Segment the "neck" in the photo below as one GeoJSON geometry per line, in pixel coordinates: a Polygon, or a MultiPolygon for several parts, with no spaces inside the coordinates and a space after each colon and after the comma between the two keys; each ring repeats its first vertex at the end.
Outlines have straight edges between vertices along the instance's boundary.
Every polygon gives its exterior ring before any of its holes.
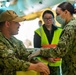
{"type": "Polygon", "coordinates": [[[46,27],[48,30],[52,30],[52,25],[46,25],[46,27]]]}
{"type": "Polygon", "coordinates": [[[74,17],[70,15],[70,16],[67,17],[66,23],[67,23],[74,17]]]}
{"type": "Polygon", "coordinates": [[[7,33],[10,33],[6,30],[1,30],[1,31],[6,38],[9,39],[10,39],[11,35],[7,33]]]}

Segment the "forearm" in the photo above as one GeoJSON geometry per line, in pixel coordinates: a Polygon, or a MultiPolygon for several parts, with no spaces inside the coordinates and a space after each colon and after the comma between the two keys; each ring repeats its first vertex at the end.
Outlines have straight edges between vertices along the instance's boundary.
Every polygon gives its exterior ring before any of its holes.
{"type": "Polygon", "coordinates": [[[69,30],[65,30],[65,31],[61,37],[57,46],[54,50],[53,48],[47,49],[41,49],[40,51],[40,55],[41,55],[45,57],[61,57],[61,58],[65,56],[70,49],[72,45],[72,40],[71,39],[75,36],[72,36],[73,32],[70,31],[72,30],[67,29],[69,30]],[[67,33],[67,31],[68,31],[68,32],[67,33]],[[72,37],[69,37],[70,36],[72,37]]]}
{"type": "Polygon", "coordinates": [[[5,50],[7,49],[1,50],[1,47],[0,49],[0,64],[1,62],[0,66],[2,66],[7,69],[20,70],[27,70],[28,66],[29,68],[30,63],[26,61],[22,60],[17,57],[15,57],[15,52],[14,54],[13,50],[5,50]]]}
{"type": "Polygon", "coordinates": [[[30,63],[26,61],[20,60],[14,57],[10,58],[6,57],[8,58],[1,59],[3,60],[1,61],[3,66],[4,67],[8,69],[18,70],[17,71],[19,70],[22,71],[26,71],[30,65],[30,63]]]}

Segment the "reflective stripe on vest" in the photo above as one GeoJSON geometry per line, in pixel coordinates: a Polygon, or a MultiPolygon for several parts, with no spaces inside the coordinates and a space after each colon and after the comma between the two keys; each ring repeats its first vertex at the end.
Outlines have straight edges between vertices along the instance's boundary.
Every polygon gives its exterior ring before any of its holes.
{"type": "MultiPolygon", "coordinates": [[[[55,48],[58,43],[60,35],[62,31],[62,29],[58,28],[56,31],[55,29],[53,37],[51,44],[49,44],[47,37],[44,31],[42,25],[40,28],[35,31],[41,38],[41,46],[44,48],[55,48]]],[[[51,66],[60,66],[62,62],[62,59],[55,62],[56,63],[49,62],[42,57],[38,57],[38,58],[40,61],[46,63],[44,64],[49,64],[51,66]]]]}

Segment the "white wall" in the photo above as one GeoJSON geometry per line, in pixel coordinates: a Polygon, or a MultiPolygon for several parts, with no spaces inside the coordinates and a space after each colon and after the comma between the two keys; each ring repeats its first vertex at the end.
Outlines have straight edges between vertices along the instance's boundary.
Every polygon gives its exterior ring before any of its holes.
{"type": "Polygon", "coordinates": [[[24,43],[26,39],[28,39],[32,42],[32,46],[30,47],[33,47],[33,41],[34,31],[37,27],[38,29],[38,23],[39,19],[37,18],[38,19],[27,21],[25,21],[21,23],[20,22],[21,26],[19,30],[19,34],[14,37],[17,37],[20,41],[21,39],[24,43]]]}

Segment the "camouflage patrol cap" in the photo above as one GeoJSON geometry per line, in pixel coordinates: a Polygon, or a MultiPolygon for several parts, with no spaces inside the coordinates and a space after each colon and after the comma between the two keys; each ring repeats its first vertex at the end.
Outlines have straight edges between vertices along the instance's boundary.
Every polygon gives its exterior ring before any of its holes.
{"type": "Polygon", "coordinates": [[[0,22],[9,21],[13,21],[18,22],[25,21],[25,19],[21,17],[20,17],[12,10],[6,10],[6,11],[0,14],[0,22]]]}

